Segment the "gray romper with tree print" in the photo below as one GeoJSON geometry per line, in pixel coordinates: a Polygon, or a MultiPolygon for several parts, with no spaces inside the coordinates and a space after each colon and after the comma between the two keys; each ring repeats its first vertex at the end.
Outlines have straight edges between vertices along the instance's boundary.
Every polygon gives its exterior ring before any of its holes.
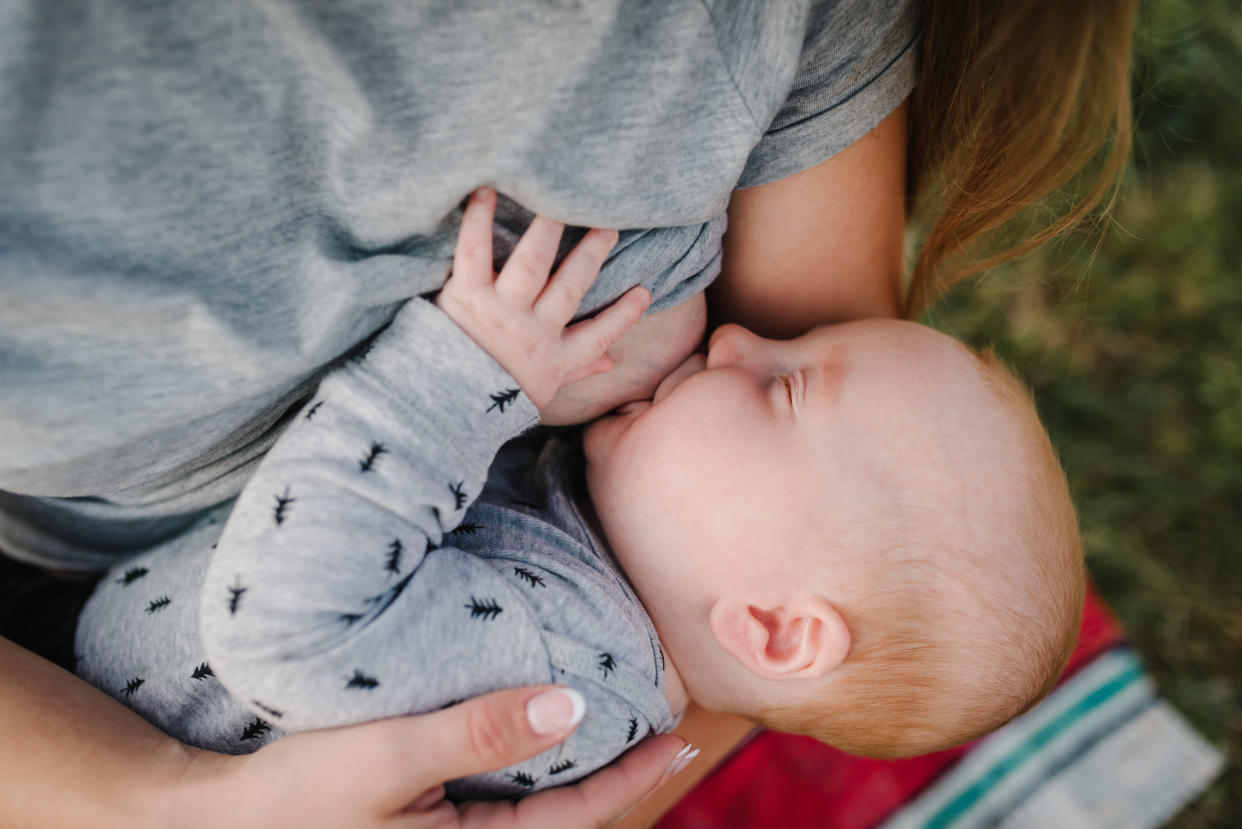
{"type": "Polygon", "coordinates": [[[215,510],[187,534],[123,563],[108,574],[80,616],[76,646],[79,674],[182,741],[231,754],[251,751],[289,731],[328,727],[437,709],[462,699],[505,687],[556,682],[577,688],[587,699],[586,719],[566,742],[521,764],[454,783],[449,790],[458,797],[512,796],[576,779],[609,762],[644,735],[669,730],[675,722],[663,695],[664,656],[651,621],[572,497],[584,485],[573,477],[577,446],[518,439],[492,463],[502,445],[537,423],[537,412],[510,375],[428,301],[411,300],[366,351],[329,374],[230,509],[215,510]]]}

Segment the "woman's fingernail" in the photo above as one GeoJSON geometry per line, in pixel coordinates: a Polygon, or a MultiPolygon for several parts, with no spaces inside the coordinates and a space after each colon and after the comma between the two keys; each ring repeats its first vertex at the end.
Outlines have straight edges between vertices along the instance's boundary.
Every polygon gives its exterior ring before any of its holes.
{"type": "Polygon", "coordinates": [[[670,777],[675,775],[681,771],[694,759],[700,754],[699,749],[692,749],[692,744],[687,743],[671,761],[665,776],[670,777]]]}
{"type": "Polygon", "coordinates": [[[585,713],[586,703],[581,693],[571,688],[558,688],[541,693],[529,700],[526,707],[528,721],[534,733],[545,736],[562,733],[575,726],[581,721],[585,713]]]}
{"type": "Polygon", "coordinates": [[[479,200],[484,200],[490,197],[493,192],[491,188],[486,186],[477,188],[474,194],[479,200]]]}

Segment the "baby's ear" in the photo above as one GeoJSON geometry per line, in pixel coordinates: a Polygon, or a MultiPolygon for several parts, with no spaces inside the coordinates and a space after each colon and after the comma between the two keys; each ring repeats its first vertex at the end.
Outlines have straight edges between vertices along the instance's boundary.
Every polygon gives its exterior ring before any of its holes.
{"type": "Polygon", "coordinates": [[[718,643],[748,670],[760,678],[772,680],[817,678],[823,676],[838,666],[846,658],[852,637],[844,619],[831,602],[820,596],[803,595],[781,603],[768,602],[763,606],[738,598],[722,598],[712,609],[709,619],[711,630],[718,643]]]}

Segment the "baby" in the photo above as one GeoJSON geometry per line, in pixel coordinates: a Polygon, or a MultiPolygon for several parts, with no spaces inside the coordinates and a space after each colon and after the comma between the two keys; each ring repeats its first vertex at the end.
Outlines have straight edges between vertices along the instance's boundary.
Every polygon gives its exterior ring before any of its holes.
{"type": "Polygon", "coordinates": [[[1062,473],[1025,390],[990,358],[915,323],[874,320],[824,327],[791,341],[769,341],[729,324],[659,384],[651,400],[632,402],[585,427],[581,457],[569,440],[507,442],[537,423],[537,411],[566,381],[609,368],[604,351],[641,313],[647,299],[638,288],[590,320],[567,326],[616,235],[592,230],[548,279],[558,226],[538,217],[497,277],[492,271],[490,239],[494,194],[483,192],[467,203],[452,274],[435,303],[411,301],[365,356],[329,374],[237,500],[174,543],[138,556],[102,582],[78,623],[79,672],[182,740],[221,751],[250,751],[284,732],[430,710],[497,688],[559,681],[582,694],[586,719],[564,744],[520,764],[449,787],[459,797],[510,796],[578,779],[650,733],[671,729],[689,699],[863,754],[890,756],[934,751],[982,735],[1033,705],[1056,681],[1074,642],[1085,580],[1076,524],[1062,473]]]}

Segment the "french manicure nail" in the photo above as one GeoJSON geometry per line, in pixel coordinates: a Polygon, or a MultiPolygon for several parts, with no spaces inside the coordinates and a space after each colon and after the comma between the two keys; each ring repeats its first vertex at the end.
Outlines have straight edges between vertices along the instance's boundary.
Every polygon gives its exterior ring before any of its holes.
{"type": "Polygon", "coordinates": [[[699,755],[700,751],[688,743],[676,754],[670,763],[666,775],[668,777],[674,776],[681,771],[695,758],[699,755]]]}
{"type": "Polygon", "coordinates": [[[528,701],[526,707],[528,721],[533,731],[537,734],[545,736],[564,732],[580,723],[585,713],[586,704],[583,695],[572,688],[556,688],[539,694],[528,701]]]}
{"type": "Polygon", "coordinates": [[[700,751],[696,749],[680,759],[672,769],[670,776],[676,775],[689,765],[691,761],[695,759],[699,755],[700,751]]]}

